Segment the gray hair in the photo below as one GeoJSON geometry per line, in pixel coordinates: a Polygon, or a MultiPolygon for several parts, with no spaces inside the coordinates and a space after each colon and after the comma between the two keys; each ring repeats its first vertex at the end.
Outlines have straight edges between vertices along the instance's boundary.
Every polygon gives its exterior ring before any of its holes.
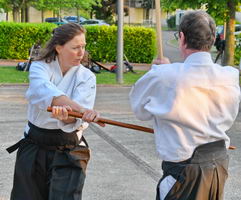
{"type": "Polygon", "coordinates": [[[181,22],[179,28],[179,33],[182,31],[185,37],[185,45],[186,43],[188,49],[193,49],[198,50],[209,51],[211,48],[215,40],[215,36],[216,26],[214,21],[212,17],[205,12],[200,10],[196,11],[190,11],[185,14],[181,19],[181,22]]]}

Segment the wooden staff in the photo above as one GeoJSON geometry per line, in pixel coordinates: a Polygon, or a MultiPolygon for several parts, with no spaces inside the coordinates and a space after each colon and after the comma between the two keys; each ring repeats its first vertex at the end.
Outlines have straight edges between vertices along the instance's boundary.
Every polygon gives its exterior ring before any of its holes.
{"type": "Polygon", "coordinates": [[[156,29],[157,43],[158,57],[156,58],[160,59],[163,59],[163,55],[162,42],[162,35],[161,20],[161,13],[160,4],[160,0],[155,0],[155,4],[156,10],[155,9],[156,19],[156,29]]]}
{"type": "MultiPolygon", "coordinates": [[[[148,128],[143,126],[137,126],[139,125],[125,123],[112,120],[103,118],[99,118],[98,122],[99,122],[112,125],[136,130],[141,131],[143,131],[149,133],[154,133],[154,130],[152,128],[148,128]]],[[[72,111],[68,111],[68,115],[72,117],[81,118],[83,117],[83,113],[76,112],[72,111]]],[[[233,150],[237,148],[234,146],[229,146],[229,149],[233,150]]],[[[48,107],[47,110],[48,112],[52,112],[52,108],[50,107],[48,107]]]]}
{"type": "MultiPolygon", "coordinates": [[[[142,131],[150,133],[154,133],[154,130],[150,128],[140,126],[132,124],[125,123],[116,121],[103,118],[99,118],[98,122],[99,122],[112,125],[118,126],[131,129],[142,131]]],[[[74,117],[78,118],[82,118],[83,114],[83,113],[76,112],[72,111],[68,111],[68,115],[74,117]]],[[[50,107],[48,107],[47,110],[48,112],[52,112],[52,108],[50,107]]]]}
{"type": "MultiPolygon", "coordinates": [[[[121,122],[107,119],[103,118],[99,118],[98,122],[99,122],[103,123],[117,126],[127,128],[141,131],[150,133],[154,133],[154,130],[150,128],[145,127],[137,125],[126,123],[121,122]]],[[[78,118],[82,118],[83,114],[83,113],[76,112],[72,111],[68,111],[68,115],[74,117],[78,118]]],[[[229,149],[232,150],[236,149],[236,147],[234,146],[229,146],[229,149]]],[[[52,112],[52,107],[48,107],[47,110],[48,112],[52,112]]]]}

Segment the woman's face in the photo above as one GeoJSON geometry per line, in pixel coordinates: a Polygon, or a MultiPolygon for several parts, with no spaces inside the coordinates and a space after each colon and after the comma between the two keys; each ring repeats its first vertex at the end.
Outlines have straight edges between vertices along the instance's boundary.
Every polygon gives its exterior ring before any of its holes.
{"type": "Polygon", "coordinates": [[[58,45],[56,46],[56,50],[58,54],[59,63],[63,72],[67,72],[70,67],[79,65],[84,56],[86,43],[85,36],[84,34],[78,34],[80,35],[76,35],[74,38],[63,45],[58,45]]]}

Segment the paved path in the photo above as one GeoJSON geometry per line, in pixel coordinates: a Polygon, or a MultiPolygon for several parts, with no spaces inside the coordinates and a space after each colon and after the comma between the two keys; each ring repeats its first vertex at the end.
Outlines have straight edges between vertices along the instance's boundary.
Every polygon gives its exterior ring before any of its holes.
{"type": "MultiPolygon", "coordinates": [[[[161,175],[161,162],[156,153],[154,145],[154,138],[152,134],[112,126],[108,125],[104,128],[100,128],[96,125],[92,125],[85,134],[92,151],[92,156],[88,167],[86,183],[84,189],[83,200],[151,200],[155,199],[155,188],[157,181],[161,175]]],[[[23,96],[26,90],[26,86],[0,86],[0,139],[1,143],[0,148],[0,200],[8,200],[11,188],[13,175],[13,168],[15,157],[15,153],[9,155],[4,149],[21,138],[26,121],[26,101],[23,96]]],[[[96,109],[101,112],[103,117],[120,121],[137,124],[150,127],[150,122],[141,122],[136,119],[130,109],[128,99],[129,87],[97,87],[96,109]]],[[[241,170],[240,166],[241,160],[241,116],[239,116],[229,133],[233,145],[237,146],[237,150],[229,152],[231,160],[230,159],[229,178],[225,189],[226,195],[225,200],[241,200],[241,170]]]]}

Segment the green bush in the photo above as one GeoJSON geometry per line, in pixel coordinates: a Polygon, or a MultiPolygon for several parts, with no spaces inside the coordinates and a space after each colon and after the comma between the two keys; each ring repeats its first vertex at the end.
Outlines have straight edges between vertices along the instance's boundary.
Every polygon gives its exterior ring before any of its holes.
{"type": "MultiPolygon", "coordinates": [[[[27,59],[29,55],[29,50],[32,45],[39,41],[43,44],[50,38],[53,29],[56,25],[48,23],[32,24],[34,23],[16,23],[0,22],[0,58],[5,59],[27,59]]],[[[124,29],[124,52],[130,62],[143,63],[150,63],[154,56],[156,51],[155,42],[155,32],[152,28],[136,27],[129,27],[125,26],[124,29]]],[[[93,59],[97,61],[106,62],[116,62],[117,34],[117,26],[86,26],[87,34],[87,49],[90,53],[93,59]]]]}
{"type": "Polygon", "coordinates": [[[1,22],[0,25],[0,58],[5,59],[27,59],[29,55],[29,50],[32,46],[34,44],[38,42],[44,43],[50,38],[53,28],[57,26],[56,25],[48,23],[34,24],[36,23],[17,23],[1,22]]]}
{"type": "Polygon", "coordinates": [[[234,61],[235,65],[239,65],[240,64],[241,52],[241,32],[240,34],[236,36],[236,46],[235,50],[234,61]]]}
{"type": "Polygon", "coordinates": [[[176,16],[174,15],[172,16],[171,16],[166,20],[167,22],[168,28],[173,29],[177,28],[176,27],[176,16]]]}
{"type": "MultiPolygon", "coordinates": [[[[152,28],[136,27],[132,27],[124,26],[124,53],[127,57],[130,62],[141,63],[150,63],[154,56],[156,51],[155,42],[155,32],[152,28]]],[[[102,27],[95,26],[86,26],[87,32],[87,49],[94,60],[105,62],[107,61],[112,62],[116,62],[117,38],[117,26],[100,26],[102,27]]]]}

